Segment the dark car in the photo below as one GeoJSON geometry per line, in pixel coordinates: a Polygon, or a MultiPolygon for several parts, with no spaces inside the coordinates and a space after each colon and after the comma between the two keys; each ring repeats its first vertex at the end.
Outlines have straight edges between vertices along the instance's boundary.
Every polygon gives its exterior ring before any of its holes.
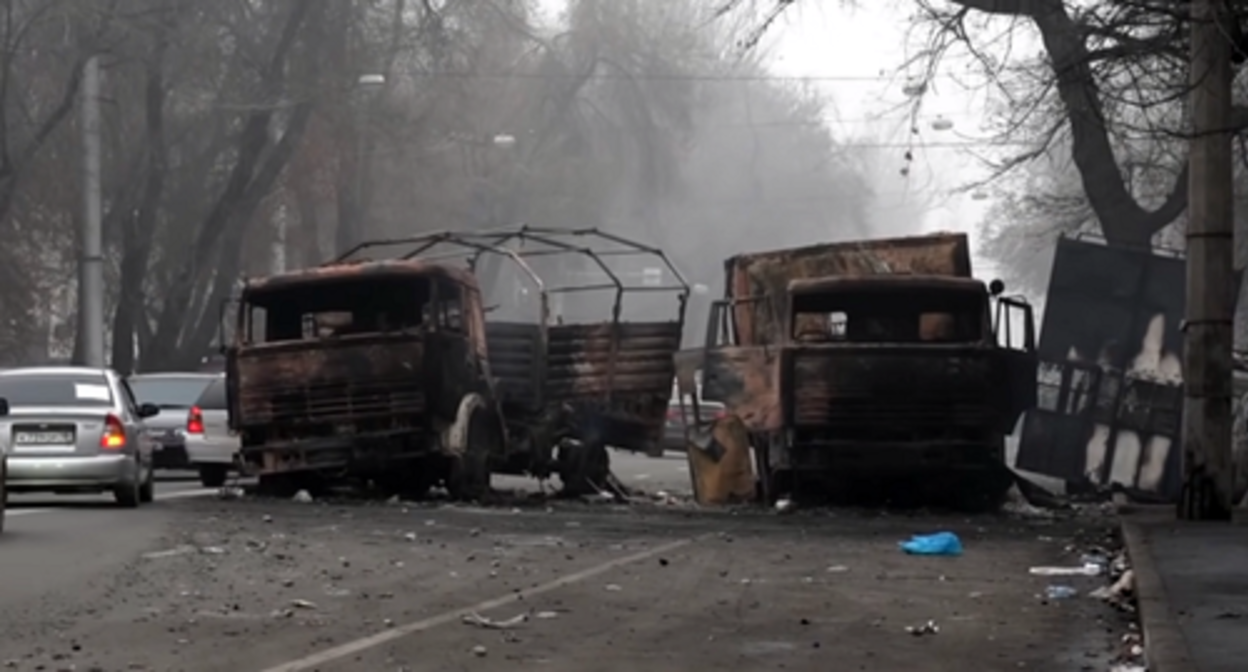
{"type": "Polygon", "coordinates": [[[154,461],[158,469],[192,469],[185,446],[188,413],[212,381],[222,378],[222,374],[191,372],[138,374],[130,377],[128,381],[140,403],[149,402],[161,409],[159,414],[145,421],[157,443],[154,461]]]}
{"type": "MultiPolygon", "coordinates": [[[[673,399],[669,403],[661,446],[660,450],[653,451],[649,453],[651,457],[661,457],[666,451],[685,452],[686,448],[685,420],[691,423],[695,421],[692,407],[686,410],[687,418],[682,418],[682,409],[678,400],[673,399]]],[[[708,401],[700,401],[698,417],[705,425],[723,416],[726,409],[722,403],[708,401]]]]}

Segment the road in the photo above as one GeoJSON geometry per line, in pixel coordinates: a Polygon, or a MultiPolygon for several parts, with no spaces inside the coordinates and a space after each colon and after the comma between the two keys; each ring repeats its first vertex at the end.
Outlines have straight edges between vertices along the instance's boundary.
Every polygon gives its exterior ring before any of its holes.
{"type": "MultiPolygon", "coordinates": [[[[1039,598],[1049,580],[1027,575],[1030,565],[1072,564],[1086,544],[1102,540],[1108,520],[1023,520],[1005,517],[961,518],[857,512],[698,511],[685,503],[627,505],[548,501],[520,490],[486,508],[432,503],[289,502],[205,497],[195,484],[161,484],[156,505],[122,512],[102,504],[21,501],[1,542],[0,661],[13,670],[108,670],[281,672],[379,670],[581,670],[808,669],[883,670],[1104,670],[1126,624],[1097,601],[1079,599],[1049,602],[1039,598]],[[962,558],[928,558],[903,555],[896,544],[911,533],[955,530],[967,548],[962,558]],[[462,617],[474,613],[497,620],[526,617],[507,629],[465,624],[462,617]],[[940,631],[923,637],[906,633],[931,619],[940,631]]],[[[617,472],[625,482],[650,490],[688,491],[682,460],[616,456],[617,472]]],[[[1064,580],[1085,592],[1100,584],[1096,579],[1064,580]]]]}

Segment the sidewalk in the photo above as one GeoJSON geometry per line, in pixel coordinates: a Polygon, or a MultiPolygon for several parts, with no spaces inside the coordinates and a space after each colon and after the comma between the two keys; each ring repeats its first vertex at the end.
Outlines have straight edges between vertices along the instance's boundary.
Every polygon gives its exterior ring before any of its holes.
{"type": "Polygon", "coordinates": [[[1248,519],[1242,516],[1233,524],[1176,522],[1173,507],[1149,508],[1122,513],[1124,538],[1134,573],[1150,672],[1242,672],[1248,669],[1248,519]]]}

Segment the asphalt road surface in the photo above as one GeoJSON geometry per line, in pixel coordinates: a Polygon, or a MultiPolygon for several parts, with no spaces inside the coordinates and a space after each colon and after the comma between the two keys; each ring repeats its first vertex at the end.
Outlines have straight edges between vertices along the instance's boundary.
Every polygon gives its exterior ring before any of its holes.
{"type": "MultiPolygon", "coordinates": [[[[1078,564],[1079,552],[1103,540],[1109,521],[1092,517],[1066,521],[860,512],[699,511],[687,503],[596,504],[546,500],[528,490],[507,492],[489,506],[391,503],[222,500],[189,483],[161,483],[156,504],[130,512],[111,508],[107,498],[17,498],[0,545],[0,662],[5,669],[39,671],[265,672],[387,670],[662,670],[731,669],[844,670],[1106,670],[1127,625],[1098,601],[1078,597],[1050,602],[1042,597],[1051,579],[1028,575],[1030,566],[1078,564]],[[948,529],[960,534],[966,550],[960,558],[906,556],[896,544],[912,534],[948,529]],[[937,631],[919,636],[906,631],[930,621],[937,631]]],[[[683,460],[616,455],[617,474],[633,487],[676,494],[689,488],[683,460]]],[[[1100,580],[1058,579],[1085,594],[1100,580]]]]}

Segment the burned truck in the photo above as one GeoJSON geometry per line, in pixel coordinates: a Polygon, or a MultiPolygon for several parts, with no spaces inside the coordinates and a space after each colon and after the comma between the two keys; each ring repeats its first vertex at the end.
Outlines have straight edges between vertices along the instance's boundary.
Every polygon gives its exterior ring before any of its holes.
{"type": "Polygon", "coordinates": [[[1004,442],[1023,412],[1035,404],[1036,364],[1033,315],[1025,300],[1001,296],[1005,286],[995,280],[990,287],[972,278],[968,241],[961,233],[834,244],[742,255],[726,260],[726,298],[713,304],[704,348],[682,355],[682,390],[690,369],[700,369],[703,399],[725,403],[730,421],[742,424],[751,447],[735,447],[736,453],[752,448],[760,495],[769,502],[782,498],[852,500],[891,491],[928,502],[980,509],[999,506],[1013,479],[1005,465],[1004,442]]]}
{"type": "Polygon", "coordinates": [[[242,294],[234,340],[227,357],[230,422],[241,438],[243,460],[269,490],[289,490],[352,477],[400,493],[421,494],[440,482],[456,497],[478,498],[488,492],[491,474],[559,475],[569,493],[605,487],[609,470],[606,446],[645,446],[661,434],[674,368],[672,357],[680,344],[686,287],[680,283],[677,318],[668,321],[624,322],[619,318],[626,284],[602,262],[608,280],[595,286],[556,287],[534,271],[542,259],[564,254],[602,261],[587,240],[608,241],[625,250],[604,250],[604,255],[631,253],[663,257],[661,252],[592,230],[523,229],[473,234],[442,233],[362,244],[325,266],[247,282],[242,294]],[[552,297],[564,291],[610,289],[606,319],[584,324],[565,324],[551,309],[552,297]],[[478,273],[484,270],[492,287],[500,285],[497,267],[481,269],[483,258],[504,262],[529,280],[529,289],[486,307],[478,273]],[[525,301],[533,305],[532,321],[486,321],[486,311],[515,313],[525,301]],[[379,260],[362,258],[398,246],[401,254],[379,260]]]}
{"type": "Polygon", "coordinates": [[[558,475],[568,495],[611,489],[608,447],[647,452],[661,440],[675,371],[674,356],[680,347],[689,286],[661,250],[597,229],[559,229],[525,226],[513,229],[472,233],[445,232],[368,244],[350,254],[366,254],[375,249],[400,248],[403,259],[455,260],[481,281],[483,295],[488,296],[485,329],[491,390],[503,415],[509,451],[491,464],[496,473],[525,474],[541,478],[558,475]],[[642,319],[625,320],[625,308],[640,306],[642,319]],[[648,272],[661,269],[669,281],[650,282],[648,272]]]}
{"type": "Polygon", "coordinates": [[[491,390],[479,288],[471,273],[444,265],[408,260],[333,264],[244,282],[232,343],[225,355],[230,429],[239,435],[245,471],[259,475],[262,490],[278,494],[321,487],[351,476],[370,481],[396,492],[419,496],[439,482],[455,497],[478,498],[489,488],[489,462],[505,458],[507,446],[497,402],[491,390]]]}

